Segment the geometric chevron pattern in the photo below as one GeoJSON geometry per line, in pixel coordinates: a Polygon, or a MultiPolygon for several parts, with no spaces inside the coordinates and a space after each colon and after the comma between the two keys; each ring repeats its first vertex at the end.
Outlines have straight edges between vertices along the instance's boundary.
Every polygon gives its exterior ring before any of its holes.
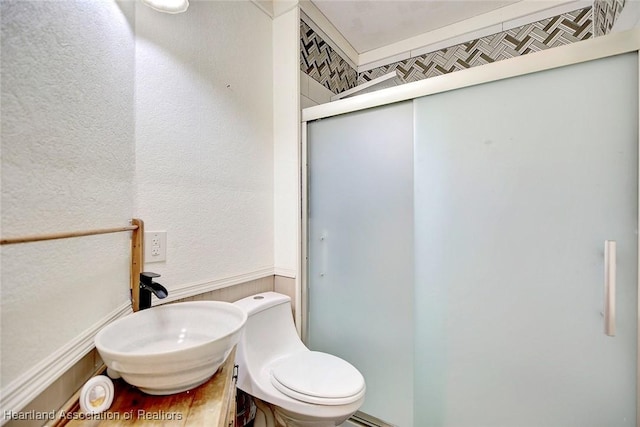
{"type": "Polygon", "coordinates": [[[591,38],[593,37],[592,20],[592,7],[585,8],[515,28],[507,31],[484,37],[434,52],[429,53],[360,73],[358,77],[358,84],[364,83],[394,70],[398,70],[406,82],[411,82],[472,67],[555,47],[591,38]]]}
{"type": "Polygon", "coordinates": [[[608,34],[611,30],[617,18],[625,5],[625,0],[594,0],[594,11],[593,15],[594,23],[594,34],[596,37],[608,34]]]}
{"type": "Polygon", "coordinates": [[[405,82],[411,82],[476,66],[580,41],[609,33],[615,21],[624,7],[626,0],[594,0],[593,7],[588,7],[484,37],[412,58],[359,73],[353,68],[301,19],[300,26],[300,66],[303,71],[330,90],[337,94],[395,70],[399,71],[405,82]]]}
{"type": "Polygon", "coordinates": [[[300,22],[300,66],[301,70],[330,90],[336,94],[355,87],[357,83],[357,71],[353,68],[336,52],[316,33],[302,20],[300,22]]]}

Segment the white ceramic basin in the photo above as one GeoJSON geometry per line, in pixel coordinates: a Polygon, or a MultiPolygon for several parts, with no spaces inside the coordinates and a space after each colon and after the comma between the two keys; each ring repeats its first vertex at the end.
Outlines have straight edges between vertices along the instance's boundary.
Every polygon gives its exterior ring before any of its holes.
{"type": "Polygon", "coordinates": [[[214,301],[200,301],[169,304],[140,311],[120,319],[103,328],[95,337],[95,345],[107,367],[119,373],[125,381],[148,394],[161,395],[173,394],[193,388],[203,383],[213,376],[239,339],[247,319],[247,314],[234,304],[214,301]]]}

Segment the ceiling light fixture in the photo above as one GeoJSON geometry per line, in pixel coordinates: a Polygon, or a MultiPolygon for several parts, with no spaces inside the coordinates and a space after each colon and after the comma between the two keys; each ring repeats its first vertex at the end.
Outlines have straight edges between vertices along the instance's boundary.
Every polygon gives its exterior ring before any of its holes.
{"type": "Polygon", "coordinates": [[[143,3],[148,6],[157,11],[167,13],[174,14],[181,13],[186,11],[189,5],[189,0],[142,0],[142,4],[143,3]]]}

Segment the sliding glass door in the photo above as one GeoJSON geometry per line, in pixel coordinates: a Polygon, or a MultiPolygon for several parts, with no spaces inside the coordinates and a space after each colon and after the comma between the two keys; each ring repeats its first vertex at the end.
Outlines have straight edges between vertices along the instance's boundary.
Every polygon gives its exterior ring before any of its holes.
{"type": "Polygon", "coordinates": [[[631,427],[636,425],[638,240],[638,57],[635,52],[430,95],[409,101],[308,123],[308,300],[309,306],[308,343],[311,348],[338,354],[362,371],[368,384],[364,412],[400,427],[631,427]]]}
{"type": "Polygon", "coordinates": [[[425,97],[415,101],[415,303],[415,402],[415,426],[522,427],[630,427],[636,425],[637,224],[638,212],[638,55],[628,54],[425,97]],[[604,241],[617,242],[616,331],[614,338],[604,334],[604,241]]]}
{"type": "Polygon", "coordinates": [[[309,344],[311,348],[338,355],[356,366],[364,374],[368,392],[362,411],[402,426],[412,425],[413,405],[413,137],[412,103],[407,102],[311,123],[308,128],[309,186],[309,273],[309,305],[308,316],[309,344]]]}

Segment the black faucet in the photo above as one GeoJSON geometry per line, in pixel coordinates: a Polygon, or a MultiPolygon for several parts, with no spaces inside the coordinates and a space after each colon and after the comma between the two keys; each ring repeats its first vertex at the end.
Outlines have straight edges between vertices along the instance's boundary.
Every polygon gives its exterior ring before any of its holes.
{"type": "Polygon", "coordinates": [[[153,278],[160,277],[159,274],[151,272],[140,272],[139,307],[140,310],[150,308],[151,306],[151,293],[155,294],[157,298],[162,299],[167,297],[168,293],[167,289],[159,283],[153,281],[153,278]]]}

